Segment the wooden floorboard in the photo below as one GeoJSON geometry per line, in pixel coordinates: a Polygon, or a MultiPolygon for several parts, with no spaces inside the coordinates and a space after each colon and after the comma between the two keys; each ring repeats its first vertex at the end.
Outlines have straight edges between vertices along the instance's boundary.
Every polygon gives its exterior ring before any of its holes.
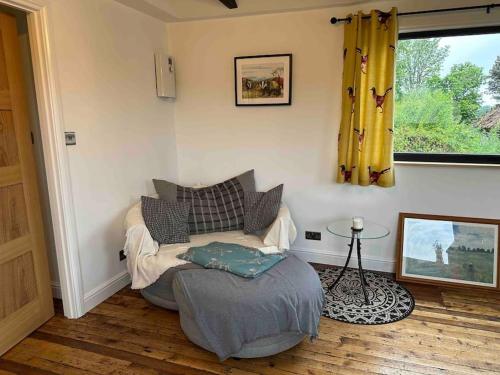
{"type": "Polygon", "coordinates": [[[310,375],[324,374],[500,374],[500,295],[493,293],[464,291],[405,284],[416,298],[416,308],[410,317],[392,324],[375,326],[351,325],[322,317],[320,325],[320,337],[312,343],[306,339],[296,347],[278,355],[266,358],[219,361],[216,356],[190,343],[180,328],[178,314],[149,304],[138,292],[125,288],[78,320],[69,320],[63,317],[61,303],[56,303],[56,316],[0,358],[0,375],[15,374],[269,374],[279,375],[304,374],[310,375]]]}

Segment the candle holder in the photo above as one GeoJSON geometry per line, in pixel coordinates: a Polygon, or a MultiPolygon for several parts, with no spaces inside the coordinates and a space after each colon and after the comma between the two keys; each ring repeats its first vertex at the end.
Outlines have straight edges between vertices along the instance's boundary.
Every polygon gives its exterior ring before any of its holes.
{"type": "Polygon", "coordinates": [[[357,216],[352,218],[352,229],[358,231],[358,232],[363,230],[364,224],[364,218],[359,216],[357,216]]]}

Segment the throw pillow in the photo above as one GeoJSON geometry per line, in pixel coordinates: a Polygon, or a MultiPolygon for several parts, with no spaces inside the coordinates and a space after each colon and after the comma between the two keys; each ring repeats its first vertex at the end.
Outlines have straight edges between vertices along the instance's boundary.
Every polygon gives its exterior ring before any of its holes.
{"type": "Polygon", "coordinates": [[[189,241],[189,232],[188,219],[190,208],[190,204],[185,202],[169,202],[164,200],[143,196],[141,198],[142,213],[145,224],[154,240],[161,244],[185,243],[189,241]]]}
{"type": "Polygon", "coordinates": [[[248,192],[255,192],[254,170],[249,171],[218,184],[211,186],[200,188],[185,187],[161,180],[153,180],[155,188],[161,199],[169,201],[188,202],[191,206],[189,214],[189,230],[190,234],[201,234],[206,233],[239,230],[243,229],[244,223],[244,195],[248,192]]]}
{"type": "Polygon", "coordinates": [[[244,229],[245,234],[254,233],[267,228],[276,218],[278,214],[281,202],[283,188],[283,184],[282,184],[266,192],[250,192],[245,194],[245,206],[244,229]]]}

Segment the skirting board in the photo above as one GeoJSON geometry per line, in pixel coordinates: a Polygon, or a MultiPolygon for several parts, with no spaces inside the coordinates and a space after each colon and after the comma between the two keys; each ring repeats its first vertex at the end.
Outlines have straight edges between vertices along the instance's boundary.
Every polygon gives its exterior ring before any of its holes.
{"type": "MultiPolygon", "coordinates": [[[[344,266],[347,258],[347,254],[343,255],[335,254],[335,253],[317,250],[291,249],[290,252],[296,255],[300,258],[308,262],[344,266]]],[[[381,259],[370,257],[366,257],[362,256],[362,265],[364,269],[369,270],[394,273],[396,268],[396,261],[394,260],[381,259]]],[[[352,256],[349,265],[350,267],[357,268],[357,257],[352,256]]]]}
{"type": "Polygon", "coordinates": [[[85,313],[89,311],[96,306],[129,284],[130,284],[131,280],[129,273],[125,270],[93,289],[88,292],[84,294],[84,309],[85,313]]]}
{"type": "Polygon", "coordinates": [[[54,299],[62,299],[61,287],[59,282],[53,281],[51,282],[52,294],[54,299]]]}

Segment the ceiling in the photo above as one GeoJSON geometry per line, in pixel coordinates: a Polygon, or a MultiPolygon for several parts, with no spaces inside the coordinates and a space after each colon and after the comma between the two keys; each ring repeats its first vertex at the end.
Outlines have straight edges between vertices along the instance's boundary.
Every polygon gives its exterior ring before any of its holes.
{"type": "Polygon", "coordinates": [[[228,9],[218,0],[115,0],[121,3],[149,15],[167,22],[174,22],[194,20],[259,14],[274,13],[298,10],[302,10],[351,5],[371,2],[375,0],[237,0],[238,5],[238,9],[228,9]]]}

